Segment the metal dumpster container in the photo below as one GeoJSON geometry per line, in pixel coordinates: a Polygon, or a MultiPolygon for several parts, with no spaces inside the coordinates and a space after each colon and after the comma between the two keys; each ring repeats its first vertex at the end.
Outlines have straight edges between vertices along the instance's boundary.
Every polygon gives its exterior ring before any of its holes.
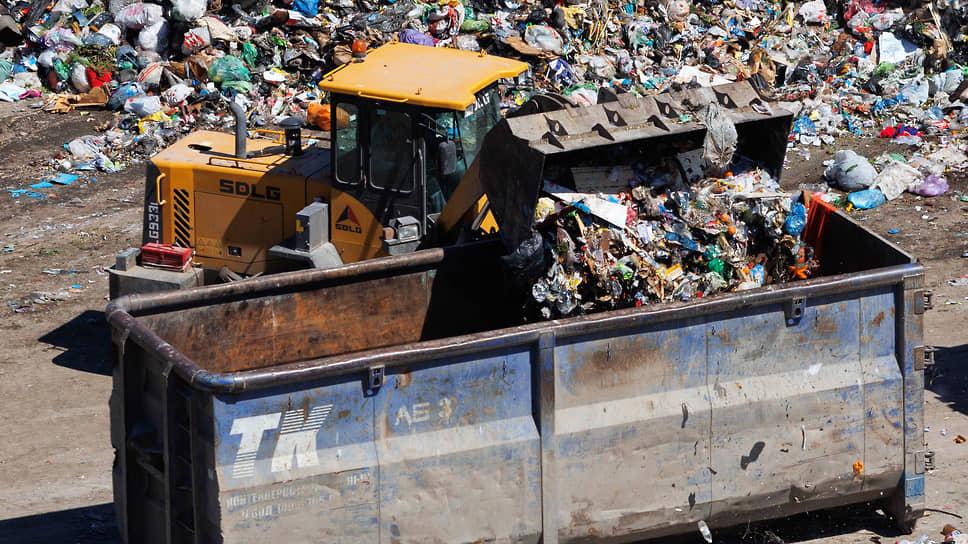
{"type": "Polygon", "coordinates": [[[115,359],[111,426],[115,457],[115,501],[126,542],[622,542],[692,531],[700,519],[715,527],[877,499],[904,525],[918,517],[924,507],[922,314],[926,306],[922,267],[913,258],[838,212],[826,221],[822,277],[684,303],[658,305],[522,325],[515,319],[517,302],[504,292],[498,245],[483,244],[431,250],[323,271],[306,271],[193,290],[121,298],[108,305],[115,359]]]}

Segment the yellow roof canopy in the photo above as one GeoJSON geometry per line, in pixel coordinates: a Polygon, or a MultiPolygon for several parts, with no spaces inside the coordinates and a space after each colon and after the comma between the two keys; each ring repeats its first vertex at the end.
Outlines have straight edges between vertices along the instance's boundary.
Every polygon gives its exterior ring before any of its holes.
{"type": "Polygon", "coordinates": [[[346,64],[325,76],[319,84],[320,88],[328,92],[358,96],[375,99],[462,111],[475,102],[475,93],[499,79],[515,77],[527,69],[527,64],[506,58],[453,49],[392,42],[368,52],[366,60],[346,64]]]}

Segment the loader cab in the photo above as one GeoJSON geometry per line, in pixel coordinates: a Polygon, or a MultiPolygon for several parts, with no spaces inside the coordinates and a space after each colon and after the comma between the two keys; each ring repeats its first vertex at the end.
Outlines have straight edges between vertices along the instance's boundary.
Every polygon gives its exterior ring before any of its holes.
{"type": "Polygon", "coordinates": [[[500,119],[500,98],[497,84],[476,93],[476,100],[465,111],[459,111],[402,104],[343,95],[333,95],[331,101],[335,114],[332,128],[333,180],[338,189],[348,193],[367,207],[381,225],[388,226],[395,220],[409,216],[417,219],[421,236],[425,235],[436,215],[442,211],[479,150],[485,136],[500,119]]]}
{"type": "Polygon", "coordinates": [[[329,93],[332,112],[331,144],[333,188],[360,202],[384,230],[385,250],[389,253],[403,252],[403,240],[411,251],[432,230],[436,216],[444,209],[479,150],[485,136],[500,120],[498,80],[517,76],[528,67],[522,62],[457,50],[398,43],[390,43],[368,53],[365,59],[344,65],[324,77],[318,86],[329,93]]]}

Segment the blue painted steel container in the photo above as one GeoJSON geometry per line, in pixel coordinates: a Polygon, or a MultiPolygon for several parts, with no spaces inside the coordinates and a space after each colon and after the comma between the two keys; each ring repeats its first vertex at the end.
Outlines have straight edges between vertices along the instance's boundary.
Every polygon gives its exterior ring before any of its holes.
{"type": "Polygon", "coordinates": [[[877,499],[905,525],[920,515],[924,505],[923,428],[922,266],[893,246],[838,213],[829,220],[822,278],[684,303],[668,304],[523,325],[513,322],[515,301],[506,297],[493,245],[466,246],[181,292],[122,298],[108,307],[115,349],[115,386],[112,401],[112,440],[116,449],[115,498],[126,542],[538,542],[626,541],[692,531],[700,519],[715,527],[877,499]]]}

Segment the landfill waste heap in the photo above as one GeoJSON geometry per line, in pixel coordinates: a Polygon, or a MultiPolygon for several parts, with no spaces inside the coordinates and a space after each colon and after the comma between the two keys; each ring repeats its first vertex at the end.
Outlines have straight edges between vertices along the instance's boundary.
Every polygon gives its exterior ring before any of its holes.
{"type": "Polygon", "coordinates": [[[525,59],[532,67],[530,74],[509,87],[505,108],[517,107],[535,93],[573,104],[592,104],[614,93],[652,94],[685,86],[705,86],[748,78],[764,92],[804,105],[794,127],[796,144],[829,146],[842,131],[876,136],[889,127],[906,142],[928,134],[943,138],[963,127],[964,62],[968,51],[968,14],[962,4],[939,0],[917,5],[856,0],[774,3],[757,0],[718,2],[663,0],[656,2],[585,0],[522,2],[514,0],[445,0],[438,2],[348,0],[223,1],[181,0],[147,3],[122,0],[40,0],[7,3],[0,21],[0,42],[7,46],[0,58],[0,99],[13,101],[52,91],[45,109],[62,113],[85,107],[106,107],[121,114],[99,133],[73,141],[65,154],[51,160],[51,168],[114,170],[149,157],[189,130],[230,124],[226,105],[231,99],[246,106],[251,127],[274,124],[294,114],[317,126],[328,124],[329,116],[320,109],[326,98],[314,85],[330,70],[352,60],[355,39],[374,47],[393,39],[436,47],[454,47],[525,59]]]}
{"type": "Polygon", "coordinates": [[[628,168],[616,168],[607,173],[629,188],[615,194],[581,194],[546,179],[536,212],[533,233],[508,260],[513,267],[533,270],[528,316],[544,319],[673,301],[687,301],[721,292],[758,288],[764,285],[808,278],[819,269],[812,248],[802,238],[808,216],[804,204],[783,191],[769,173],[747,160],[739,162],[747,170],[724,177],[705,177],[686,184],[674,172],[636,172],[628,168]]]}

